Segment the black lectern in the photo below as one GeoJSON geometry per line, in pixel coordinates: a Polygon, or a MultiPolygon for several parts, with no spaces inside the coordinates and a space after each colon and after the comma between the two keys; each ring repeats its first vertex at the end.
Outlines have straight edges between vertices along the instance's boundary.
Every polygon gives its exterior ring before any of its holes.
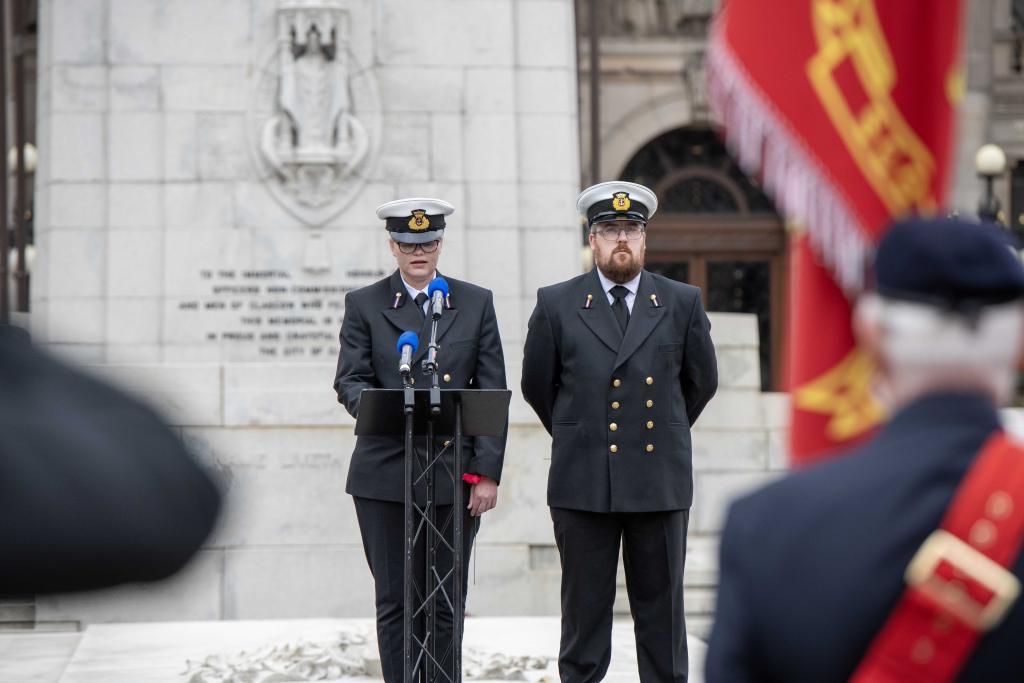
{"type": "Polygon", "coordinates": [[[463,573],[463,438],[469,436],[502,436],[506,427],[511,392],[503,389],[471,390],[440,390],[440,412],[436,410],[438,401],[436,389],[369,389],[362,392],[355,432],[357,436],[405,436],[405,570],[404,683],[462,682],[463,573]],[[436,475],[449,479],[453,494],[452,512],[446,520],[438,520],[436,512],[436,475]],[[438,643],[437,617],[439,606],[452,614],[451,642],[438,643]],[[451,552],[451,569],[443,572],[438,561],[438,550],[451,552]],[[423,544],[423,563],[417,568],[414,562],[418,542],[423,544]],[[451,436],[435,454],[435,435],[451,436]],[[414,622],[422,617],[422,640],[414,631],[414,622]],[[444,455],[449,448],[453,449],[452,468],[445,462],[444,455]],[[423,451],[416,448],[417,436],[426,440],[423,451]],[[451,652],[450,671],[440,666],[451,652]],[[450,596],[445,585],[450,577],[454,586],[450,596]],[[452,527],[451,543],[445,535],[450,523],[452,527]],[[418,486],[423,492],[420,504],[415,493],[418,486]]]}

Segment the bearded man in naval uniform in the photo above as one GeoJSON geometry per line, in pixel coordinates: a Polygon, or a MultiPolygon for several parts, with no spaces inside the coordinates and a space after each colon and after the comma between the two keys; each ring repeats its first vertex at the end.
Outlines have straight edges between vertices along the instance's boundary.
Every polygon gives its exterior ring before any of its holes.
{"type": "Polygon", "coordinates": [[[717,363],[699,289],[643,270],[646,222],[657,210],[657,199],[649,188],[629,182],[605,182],[582,191],[576,206],[590,226],[589,242],[596,266],[590,273],[539,290],[526,341],[522,381],[523,394],[553,438],[547,496],[562,564],[562,627],[558,670],[564,683],[589,683],[602,680],[610,662],[612,617],[620,545],[623,552],[627,588],[635,629],[640,680],[645,683],[686,681],[688,672],[683,600],[683,573],[689,512],[692,498],[691,428],[717,389],[717,363]]]}

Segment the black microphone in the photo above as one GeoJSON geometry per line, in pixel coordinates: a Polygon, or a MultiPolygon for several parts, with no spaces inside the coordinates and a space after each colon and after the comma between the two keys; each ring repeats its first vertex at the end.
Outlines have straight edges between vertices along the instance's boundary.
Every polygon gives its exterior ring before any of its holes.
{"type": "Polygon", "coordinates": [[[445,299],[448,294],[448,283],[443,278],[438,276],[429,283],[428,292],[431,302],[431,316],[435,321],[441,317],[444,306],[445,299]]]}
{"type": "Polygon", "coordinates": [[[400,359],[399,372],[404,375],[411,373],[412,357],[417,351],[419,342],[417,333],[410,331],[402,332],[397,343],[397,349],[400,354],[400,359]]]}

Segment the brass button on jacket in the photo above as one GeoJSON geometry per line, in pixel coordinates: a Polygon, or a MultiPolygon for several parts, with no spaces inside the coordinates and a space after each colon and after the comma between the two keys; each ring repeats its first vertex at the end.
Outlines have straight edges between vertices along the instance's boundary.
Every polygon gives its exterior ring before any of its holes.
{"type": "Polygon", "coordinates": [[[618,452],[618,448],[616,444],[612,444],[610,447],[610,450],[613,454],[618,452]]]}
{"type": "Polygon", "coordinates": [[[621,386],[621,382],[622,383],[620,379],[617,378],[612,381],[613,387],[617,388],[621,386]]]}
{"type": "Polygon", "coordinates": [[[646,407],[648,408],[652,408],[654,404],[653,400],[648,399],[646,402],[646,407]]]}
{"type": "Polygon", "coordinates": [[[646,384],[649,385],[653,385],[654,381],[653,377],[649,376],[646,379],[646,384]]]}
{"type": "Polygon", "coordinates": [[[647,444],[646,448],[646,452],[650,453],[654,451],[654,445],[652,444],[647,444]]]}
{"type": "Polygon", "coordinates": [[[613,401],[611,404],[611,409],[615,410],[619,409],[620,405],[621,404],[617,401],[613,401]]]}
{"type": "Polygon", "coordinates": [[[610,423],[609,428],[612,432],[617,431],[618,428],[617,423],[614,422],[610,423]]]}
{"type": "Polygon", "coordinates": [[[444,382],[449,383],[451,382],[451,375],[447,373],[446,372],[443,376],[443,378],[444,382]]]}
{"type": "Polygon", "coordinates": [[[649,421],[646,423],[646,427],[648,430],[653,429],[654,425],[654,423],[653,421],[649,421]]]}

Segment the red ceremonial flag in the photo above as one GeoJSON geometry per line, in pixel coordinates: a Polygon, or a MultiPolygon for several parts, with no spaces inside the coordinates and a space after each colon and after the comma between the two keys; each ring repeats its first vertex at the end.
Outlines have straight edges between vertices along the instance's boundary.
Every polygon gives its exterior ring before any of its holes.
{"type": "Polygon", "coordinates": [[[871,367],[855,348],[850,326],[850,298],[862,288],[866,265],[876,243],[892,217],[938,211],[944,204],[949,176],[955,108],[964,85],[959,56],[960,1],[906,0],[895,2],[868,0],[725,0],[713,29],[708,55],[708,84],[711,107],[743,169],[760,180],[792,226],[786,382],[792,398],[791,455],[796,464],[810,462],[869,435],[883,414],[869,392],[871,367]]]}

